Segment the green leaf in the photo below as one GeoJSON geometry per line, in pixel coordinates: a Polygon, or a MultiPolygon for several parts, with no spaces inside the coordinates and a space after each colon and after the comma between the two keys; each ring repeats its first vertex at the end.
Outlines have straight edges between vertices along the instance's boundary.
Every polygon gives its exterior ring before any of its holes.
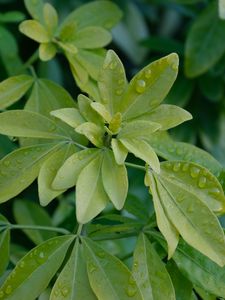
{"type": "Polygon", "coordinates": [[[172,280],[173,285],[175,290],[176,298],[178,300],[190,300],[191,298],[192,288],[193,288],[192,284],[179,270],[177,266],[172,259],[167,263],[166,267],[169,274],[172,280]]]}
{"type": "Polygon", "coordinates": [[[54,151],[59,145],[51,142],[50,144],[43,144],[35,146],[24,147],[14,151],[3,158],[0,162],[0,171],[1,169],[0,178],[0,183],[1,187],[0,194],[0,203],[4,202],[12,198],[17,195],[27,187],[34,181],[38,174],[40,169],[41,164],[46,160],[53,150],[54,151]]]}
{"type": "Polygon", "coordinates": [[[225,18],[225,1],[223,0],[219,0],[219,17],[224,20],[225,18]]]}
{"type": "Polygon", "coordinates": [[[78,31],[77,32],[72,43],[78,48],[89,49],[100,48],[105,46],[111,42],[111,35],[108,31],[101,27],[94,26],[90,26],[82,29],[78,31]]]}
{"type": "Polygon", "coordinates": [[[40,114],[33,112],[21,110],[10,110],[12,111],[7,111],[0,114],[0,133],[6,135],[20,137],[28,137],[49,139],[64,140],[68,138],[67,133],[62,130],[59,126],[57,126],[55,122],[48,118],[40,114]]]}
{"type": "Polygon", "coordinates": [[[82,244],[84,245],[85,255],[87,262],[87,267],[90,284],[98,299],[101,300],[118,300],[116,299],[130,300],[131,298],[135,300],[141,300],[143,299],[140,293],[140,291],[130,271],[119,259],[105,251],[94,242],[87,238],[82,238],[82,244]]]}
{"type": "Polygon", "coordinates": [[[152,169],[157,173],[161,172],[160,171],[160,164],[158,158],[156,154],[150,145],[146,142],[142,140],[136,139],[132,138],[134,139],[120,139],[120,142],[126,147],[128,151],[135,155],[137,157],[143,160],[148,164],[149,164],[152,169]]]}
{"type": "Polygon", "coordinates": [[[83,5],[77,9],[72,12],[64,21],[61,28],[62,28],[72,21],[72,22],[76,22],[77,26],[77,30],[80,29],[90,26],[99,26],[107,29],[111,29],[114,25],[116,25],[121,18],[122,16],[121,10],[118,7],[118,6],[113,3],[109,1],[104,1],[99,0],[101,1],[96,1],[83,5]]]}
{"type": "Polygon", "coordinates": [[[121,101],[123,95],[127,87],[127,81],[125,71],[122,63],[117,55],[113,50],[109,50],[106,55],[102,68],[100,70],[98,81],[98,85],[100,92],[102,104],[104,104],[112,115],[120,111],[121,101]]]}
{"type": "MultiPolygon", "coordinates": [[[[8,229],[2,230],[0,225],[0,251],[1,255],[0,266],[0,276],[2,276],[2,275],[7,267],[7,266],[9,262],[9,257],[10,239],[10,230],[8,229]]],[[[8,223],[7,219],[2,215],[0,213],[0,222],[8,223]]]]}
{"type": "Polygon", "coordinates": [[[68,261],[59,276],[54,285],[51,293],[50,300],[54,300],[63,298],[65,300],[72,300],[70,299],[77,300],[84,299],[91,300],[95,300],[97,299],[92,290],[89,283],[87,272],[86,265],[83,255],[81,246],[77,238],[75,245],[68,261]]]}
{"type": "Polygon", "coordinates": [[[126,168],[124,164],[122,165],[118,165],[115,160],[113,153],[111,150],[105,150],[104,153],[104,157],[102,167],[102,176],[103,184],[105,191],[112,202],[116,208],[116,209],[121,210],[123,207],[127,196],[128,188],[128,180],[126,168]]]}
{"type": "Polygon", "coordinates": [[[100,117],[100,116],[91,106],[92,101],[87,97],[84,95],[80,94],[78,97],[78,107],[81,114],[87,121],[97,124],[97,125],[104,124],[102,117],[100,117]]]}
{"type": "Polygon", "coordinates": [[[153,122],[157,122],[161,126],[160,130],[167,130],[171,128],[175,127],[184,122],[192,119],[192,115],[190,113],[183,109],[177,106],[173,105],[163,104],[154,109],[149,113],[143,115],[137,118],[139,120],[144,120],[153,122]]]}
{"type": "Polygon", "coordinates": [[[167,271],[165,266],[152,245],[148,240],[144,234],[140,234],[137,243],[134,253],[134,258],[133,269],[132,273],[140,289],[143,299],[162,300],[160,299],[176,300],[175,293],[171,279],[167,271]]]}
{"type": "Polygon", "coordinates": [[[107,204],[109,200],[103,186],[101,172],[103,156],[100,152],[97,157],[92,160],[81,172],[78,178],[76,188],[76,207],[77,219],[79,223],[87,223],[97,215],[104,209],[107,204]]]}
{"type": "Polygon", "coordinates": [[[0,17],[0,22],[7,23],[16,22],[20,22],[24,20],[25,16],[22,12],[18,11],[10,11],[2,14],[1,12],[0,17]]]}
{"type": "Polygon", "coordinates": [[[152,194],[157,223],[159,229],[165,238],[167,242],[168,254],[168,259],[170,259],[173,255],[178,244],[179,240],[179,232],[170,220],[167,215],[164,207],[160,197],[158,191],[155,180],[151,176],[150,172],[146,172],[145,179],[145,185],[150,187],[150,188],[149,192],[152,194]]]}
{"type": "Polygon", "coordinates": [[[65,189],[57,190],[56,190],[52,188],[52,184],[60,167],[64,164],[65,160],[69,157],[77,150],[75,146],[71,144],[64,144],[54,153],[45,161],[41,167],[40,172],[38,178],[38,189],[40,204],[44,206],[48,204],[55,198],[61,194],[65,191],[65,189]]]}
{"type": "Polygon", "coordinates": [[[43,12],[44,20],[46,27],[50,35],[53,35],[58,25],[58,16],[57,12],[54,7],[50,4],[49,3],[45,3],[43,8],[43,12]]]}
{"type": "Polygon", "coordinates": [[[123,120],[128,120],[139,116],[145,113],[149,112],[154,108],[158,106],[164,99],[168,93],[174,82],[176,78],[178,70],[178,58],[177,54],[174,53],[155,61],[148,65],[133,77],[125,94],[121,103],[121,111],[123,114],[123,120]]]}
{"type": "Polygon", "coordinates": [[[160,175],[175,183],[183,189],[188,191],[198,196],[201,201],[205,203],[214,213],[221,214],[225,213],[225,198],[223,190],[221,185],[216,177],[212,174],[205,168],[200,166],[194,163],[175,161],[173,162],[165,162],[161,163],[161,171],[160,175]]]}
{"type": "Polygon", "coordinates": [[[62,189],[67,189],[74,186],[76,183],[79,175],[84,168],[85,167],[99,154],[99,150],[94,148],[89,148],[91,149],[87,149],[77,152],[70,156],[60,168],[57,173],[55,178],[52,183],[52,188],[59,190],[62,189]]]}
{"type": "Polygon", "coordinates": [[[211,155],[207,152],[193,145],[186,143],[174,141],[166,132],[157,132],[150,136],[149,136],[148,140],[150,144],[154,149],[159,156],[169,161],[180,160],[197,163],[197,164],[201,165],[211,171],[214,175],[218,175],[222,169],[221,164],[211,155]]]}
{"type": "Polygon", "coordinates": [[[212,294],[214,294],[220,297],[225,297],[225,267],[221,268],[215,263],[197,251],[189,245],[182,241],[179,245],[175,253],[173,258],[181,272],[194,284],[202,288],[212,294]]]}
{"type": "Polygon", "coordinates": [[[78,109],[74,108],[63,108],[61,109],[55,110],[50,112],[51,115],[61,120],[66,123],[70,126],[74,128],[78,127],[80,125],[85,122],[85,120],[80,113],[78,109]]]}
{"type": "MultiPolygon", "coordinates": [[[[19,199],[14,202],[13,208],[13,212],[16,222],[21,225],[35,225],[48,226],[52,226],[51,219],[47,212],[42,208],[37,203],[22,199],[19,199]]],[[[55,233],[50,231],[38,230],[29,230],[23,229],[24,233],[37,245],[55,236],[55,233]]]]}
{"type": "Polygon", "coordinates": [[[212,67],[223,55],[225,51],[225,43],[223,38],[224,36],[225,24],[224,20],[218,19],[217,2],[213,1],[203,12],[196,20],[190,30],[187,37],[185,48],[185,70],[188,77],[195,77],[200,75],[204,73],[212,67]]]}
{"type": "Polygon", "coordinates": [[[154,122],[142,120],[135,120],[129,123],[126,123],[119,133],[117,137],[119,138],[117,139],[141,139],[148,140],[148,138],[151,134],[160,129],[161,129],[161,124],[154,122]]]}
{"type": "Polygon", "coordinates": [[[37,296],[39,296],[47,287],[51,279],[55,274],[61,265],[65,257],[67,251],[75,236],[68,235],[70,236],[64,236],[56,237],[45,242],[38,246],[33,249],[19,261],[15,268],[9,276],[1,287],[0,292],[6,300],[11,300],[26,299],[28,294],[30,300],[35,300],[37,296]]]}
{"type": "Polygon", "coordinates": [[[77,133],[78,133],[85,136],[89,141],[97,147],[101,148],[103,145],[103,140],[104,132],[105,134],[104,128],[99,126],[94,123],[90,122],[85,122],[80,125],[75,129],[77,133]]]}
{"type": "Polygon", "coordinates": [[[44,21],[43,12],[44,4],[42,0],[32,1],[34,0],[24,0],[24,1],[26,8],[33,19],[40,21],[42,24],[44,21]]]}
{"type": "Polygon", "coordinates": [[[180,234],[188,243],[199,251],[207,256],[221,266],[225,265],[225,240],[223,231],[217,218],[203,201],[199,197],[199,195],[185,189],[174,180],[171,179],[160,173],[160,175],[150,174],[152,182],[154,180],[157,195],[169,219],[179,232],[180,234]]]}
{"type": "Polygon", "coordinates": [[[0,83],[0,109],[3,109],[11,105],[20,99],[29,89],[33,83],[33,79],[31,76],[25,75],[17,75],[19,76],[14,76],[9,78],[5,80],[0,83]]]}
{"type": "Polygon", "coordinates": [[[39,56],[42,61],[47,61],[53,59],[57,52],[57,49],[53,43],[42,43],[39,47],[39,56]]]}
{"type": "Polygon", "coordinates": [[[39,43],[46,43],[50,42],[50,37],[44,26],[39,23],[38,21],[32,20],[26,20],[21,23],[19,27],[20,32],[39,43]]]}
{"type": "Polygon", "coordinates": [[[114,138],[113,138],[111,142],[111,145],[115,159],[117,163],[117,164],[122,165],[124,162],[127,156],[128,152],[128,150],[123,145],[120,141],[114,138]]]}
{"type": "Polygon", "coordinates": [[[103,104],[97,102],[93,102],[92,101],[91,106],[107,123],[111,123],[110,122],[112,118],[111,114],[110,113],[103,104]]]}

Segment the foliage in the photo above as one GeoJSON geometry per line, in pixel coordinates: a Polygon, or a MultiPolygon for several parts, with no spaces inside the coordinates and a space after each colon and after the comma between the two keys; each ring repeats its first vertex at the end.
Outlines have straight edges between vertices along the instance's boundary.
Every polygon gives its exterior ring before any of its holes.
{"type": "MultiPolygon", "coordinates": [[[[14,300],[23,299],[49,299],[53,300],[66,299],[135,300],[154,299],[208,299],[225,298],[225,240],[223,227],[225,208],[223,156],[223,135],[224,63],[225,47],[223,35],[225,29],[224,1],[172,0],[139,1],[137,7],[131,0],[124,4],[105,0],[99,0],[86,3],[70,11],[70,0],[67,8],[56,1],[57,12],[53,5],[42,1],[24,0],[25,6],[32,19],[25,19],[25,13],[15,10],[3,11],[0,15],[0,40],[5,39],[0,45],[0,56],[3,69],[0,85],[0,201],[1,205],[0,224],[0,299],[14,300]],[[221,130],[212,132],[202,126],[207,111],[216,111],[217,123],[221,130]],[[22,39],[37,49],[24,63],[19,54],[19,45],[25,51],[22,39]],[[179,35],[174,28],[188,17],[192,23],[189,29],[179,35]],[[124,56],[125,67],[129,62],[132,66],[126,71],[123,63],[114,50],[104,48],[113,40],[115,44],[110,45],[124,56]],[[11,23],[19,23],[19,30],[14,37],[7,25],[11,23]],[[143,9],[153,30],[152,35],[139,9],[143,9]],[[163,21],[155,20],[149,10],[154,9],[154,16],[159,17],[161,9],[165,15],[163,21]],[[216,158],[199,147],[203,146],[214,154],[216,158]],[[171,11],[176,17],[177,23],[171,20],[171,11]],[[189,144],[190,140],[198,141],[198,145],[189,144]],[[190,121],[191,127],[185,127],[186,121],[190,121]],[[150,49],[150,61],[146,58],[150,49]],[[157,23],[162,25],[156,32],[157,23]],[[189,137],[180,141],[184,135],[189,137]],[[196,131],[192,128],[195,121],[196,131]]],[[[209,115],[206,123],[211,124],[213,115],[209,115]]]]}

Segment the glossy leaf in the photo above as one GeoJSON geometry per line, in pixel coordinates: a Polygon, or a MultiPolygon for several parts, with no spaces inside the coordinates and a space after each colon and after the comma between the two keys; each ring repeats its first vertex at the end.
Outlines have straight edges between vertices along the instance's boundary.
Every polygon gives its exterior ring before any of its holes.
{"type": "Polygon", "coordinates": [[[89,141],[97,147],[101,148],[103,145],[103,143],[104,129],[94,123],[89,122],[85,122],[80,125],[75,129],[77,133],[84,135],[89,141]]]}
{"type": "Polygon", "coordinates": [[[118,139],[143,139],[147,140],[150,135],[156,131],[160,129],[161,129],[161,125],[155,122],[148,121],[142,120],[135,120],[131,122],[124,125],[124,126],[121,130],[118,135],[118,139]]]}
{"type": "Polygon", "coordinates": [[[45,3],[43,9],[43,11],[44,21],[50,35],[53,35],[58,25],[58,16],[57,12],[54,7],[50,4],[49,3],[45,3]]]}
{"type": "Polygon", "coordinates": [[[80,151],[75,153],[69,157],[59,169],[54,180],[53,179],[52,186],[53,188],[58,190],[63,189],[67,189],[74,186],[76,183],[79,175],[84,168],[99,154],[99,150],[97,149],[92,148],[83,150],[80,151]]]}
{"type": "Polygon", "coordinates": [[[65,257],[68,248],[72,242],[75,237],[70,235],[66,236],[56,237],[45,242],[34,248],[26,255],[19,261],[15,268],[9,276],[1,287],[0,292],[6,299],[11,300],[26,299],[28,294],[30,300],[35,300],[48,285],[51,279],[55,274],[61,265],[65,257]]]}
{"type": "Polygon", "coordinates": [[[10,111],[4,112],[0,114],[0,133],[6,135],[19,137],[23,137],[42,138],[49,139],[64,140],[68,138],[66,133],[61,128],[57,126],[55,122],[48,118],[40,114],[33,112],[21,110],[12,110],[10,111]]]}
{"type": "Polygon", "coordinates": [[[125,165],[118,165],[115,160],[113,153],[111,150],[105,150],[104,155],[102,167],[102,172],[103,184],[105,191],[112,202],[116,208],[117,209],[119,210],[123,208],[126,198],[128,190],[128,180],[127,173],[125,165]]]}
{"type": "Polygon", "coordinates": [[[51,111],[51,115],[61,120],[66,123],[70,126],[74,128],[75,128],[85,122],[85,120],[82,116],[78,110],[79,109],[73,108],[62,108],[62,109],[51,111]]]}
{"type": "Polygon", "coordinates": [[[25,75],[20,75],[16,76],[10,77],[9,78],[5,80],[0,83],[0,109],[3,109],[11,105],[20,99],[29,89],[33,83],[33,79],[31,76],[25,75]]]}
{"type": "Polygon", "coordinates": [[[171,128],[175,127],[184,122],[192,119],[192,117],[190,113],[183,109],[177,106],[173,105],[164,104],[159,106],[151,112],[147,114],[141,115],[143,116],[138,117],[138,120],[144,120],[148,121],[155,122],[161,125],[160,131],[161,130],[167,130],[171,128]]]}
{"type": "Polygon", "coordinates": [[[42,61],[46,61],[51,60],[55,56],[57,52],[57,48],[53,45],[55,44],[49,43],[42,43],[39,48],[39,56],[42,61]]]}
{"type": "Polygon", "coordinates": [[[103,120],[100,116],[91,106],[92,101],[87,97],[84,95],[80,94],[78,97],[78,106],[79,110],[82,115],[87,121],[92,122],[96,124],[103,124],[103,120]]]}
{"type": "Polygon", "coordinates": [[[123,98],[123,102],[121,104],[121,112],[123,112],[123,119],[128,120],[139,116],[150,111],[154,108],[158,106],[164,99],[168,93],[174,82],[176,78],[178,70],[178,58],[177,54],[173,53],[156,61],[155,61],[144,68],[136,75],[133,78],[130,83],[126,93],[123,98]]]}
{"type": "Polygon", "coordinates": [[[68,261],[59,276],[54,285],[51,293],[50,300],[58,300],[62,299],[67,300],[78,300],[82,299],[93,300],[97,300],[97,299],[92,290],[89,283],[86,266],[82,251],[83,249],[77,238],[75,245],[68,261]]]}
{"type": "Polygon", "coordinates": [[[124,162],[127,156],[128,152],[128,151],[118,139],[114,139],[114,137],[111,142],[111,145],[115,159],[117,163],[117,164],[122,165],[124,162]]]}
{"type": "Polygon", "coordinates": [[[152,194],[157,223],[159,229],[165,238],[167,242],[168,254],[168,259],[170,259],[173,255],[175,251],[179,241],[179,233],[177,229],[170,220],[167,215],[164,207],[158,192],[155,180],[151,176],[150,172],[146,172],[145,179],[145,185],[149,187],[151,187],[150,188],[149,192],[152,194]]]}
{"type": "Polygon", "coordinates": [[[111,123],[110,122],[112,118],[111,114],[110,113],[103,104],[97,102],[93,102],[92,101],[91,106],[107,123],[111,123]]]}
{"type": "Polygon", "coordinates": [[[84,246],[85,251],[85,255],[87,262],[87,267],[90,284],[98,299],[101,300],[115,300],[119,299],[128,300],[128,299],[141,300],[143,299],[140,293],[140,291],[131,273],[127,267],[117,258],[108,253],[99,246],[94,242],[87,238],[82,238],[82,243],[84,246]]]}
{"type": "Polygon", "coordinates": [[[43,0],[39,0],[35,1],[31,0],[24,0],[24,1],[26,8],[33,19],[40,21],[42,23],[44,22],[43,11],[44,5],[43,0]]]}
{"type": "Polygon", "coordinates": [[[100,92],[102,104],[104,104],[112,115],[120,111],[122,97],[127,87],[127,81],[125,71],[122,63],[117,55],[113,50],[109,50],[106,55],[102,68],[100,70],[98,81],[98,85],[100,92]]]}
{"type": "Polygon", "coordinates": [[[211,155],[207,152],[193,145],[186,143],[175,141],[165,132],[158,132],[153,135],[149,136],[148,140],[158,155],[163,158],[170,161],[178,160],[192,162],[199,164],[211,171],[216,177],[220,172],[222,167],[220,163],[211,155]]]}
{"type": "Polygon", "coordinates": [[[46,43],[50,42],[50,37],[48,33],[44,27],[38,22],[34,20],[26,20],[21,23],[19,27],[20,31],[21,32],[28,37],[40,43],[46,43]]]}
{"type": "Polygon", "coordinates": [[[221,214],[225,213],[225,198],[223,190],[217,178],[208,171],[207,169],[193,163],[174,161],[176,162],[165,162],[161,163],[161,176],[171,181],[181,188],[190,192],[198,196],[201,201],[205,203],[214,213],[221,214]]]}
{"type": "MultiPolygon", "coordinates": [[[[9,262],[9,257],[10,239],[10,230],[8,229],[2,230],[1,225],[0,227],[0,251],[1,255],[0,266],[0,276],[2,276],[2,275],[7,267],[7,266],[9,262]]],[[[2,215],[0,213],[0,222],[3,222],[8,223],[7,219],[2,215]]]]}
{"type": "Polygon", "coordinates": [[[109,200],[107,195],[104,189],[102,180],[103,180],[101,173],[102,163],[103,158],[101,152],[97,157],[90,162],[81,172],[78,178],[76,188],[76,207],[77,219],[79,223],[87,223],[102,211],[105,207],[109,200]]]}
{"type": "Polygon", "coordinates": [[[43,144],[35,146],[24,147],[14,151],[3,158],[0,162],[0,171],[1,169],[0,178],[0,183],[1,187],[0,194],[0,203],[4,202],[12,198],[17,195],[27,187],[34,181],[38,174],[40,169],[41,164],[47,159],[51,152],[53,152],[59,145],[52,143],[50,144],[43,144]]]}
{"type": "MultiPolygon", "coordinates": [[[[50,217],[47,212],[40,207],[37,203],[30,201],[22,199],[21,199],[14,201],[13,212],[14,216],[17,223],[17,224],[26,225],[31,225],[52,226],[51,220],[50,217]]],[[[24,233],[37,245],[55,236],[55,233],[50,231],[38,230],[29,230],[23,229],[24,233]]]]}
{"type": "Polygon", "coordinates": [[[120,142],[126,147],[128,151],[135,155],[137,157],[145,161],[146,163],[150,165],[150,166],[155,172],[159,173],[160,171],[160,166],[158,158],[151,146],[146,142],[142,140],[136,139],[120,139],[120,142]]]}
{"type": "Polygon", "coordinates": [[[197,251],[189,245],[182,241],[179,245],[175,253],[173,258],[180,270],[191,282],[200,287],[204,289],[210,293],[218,296],[219,297],[225,297],[225,267],[221,268],[215,263],[197,251]]]}
{"type": "Polygon", "coordinates": [[[79,48],[88,49],[100,48],[105,46],[111,42],[111,34],[106,30],[101,27],[93,26],[89,26],[77,31],[75,38],[73,41],[74,45],[79,48]]]}
{"type": "Polygon", "coordinates": [[[144,234],[141,234],[138,239],[136,247],[134,252],[133,275],[140,289],[143,299],[150,300],[150,299],[155,300],[167,299],[176,300],[175,293],[171,279],[168,273],[164,264],[161,260],[151,243],[148,240],[144,234]]]}
{"type": "Polygon", "coordinates": [[[80,7],[72,12],[64,21],[62,25],[62,28],[72,21],[72,22],[76,22],[77,26],[77,29],[81,29],[85,27],[92,26],[99,26],[103,27],[107,29],[111,29],[113,26],[117,24],[120,19],[122,15],[122,14],[119,8],[113,3],[109,1],[101,0],[100,1],[96,1],[85,4],[80,7]]]}
{"type": "Polygon", "coordinates": [[[195,77],[200,75],[204,73],[208,70],[221,58],[225,51],[225,43],[223,40],[224,32],[225,28],[225,24],[224,20],[219,19],[217,9],[217,1],[215,1],[205,9],[199,18],[198,17],[190,30],[186,41],[185,58],[185,67],[186,73],[188,77],[195,77]]]}
{"type": "Polygon", "coordinates": [[[151,180],[155,180],[155,186],[157,190],[155,192],[158,196],[169,219],[179,232],[182,237],[191,245],[221,266],[225,265],[225,240],[223,231],[216,217],[208,207],[201,199],[199,195],[185,189],[172,180],[160,174],[161,175],[151,175],[151,180]]]}
{"type": "Polygon", "coordinates": [[[65,160],[69,157],[77,150],[75,146],[70,144],[65,144],[54,153],[45,161],[41,167],[40,172],[38,178],[38,189],[40,204],[44,206],[48,204],[55,198],[61,194],[65,191],[64,189],[60,190],[55,190],[52,188],[52,184],[60,167],[64,164],[65,160]]]}

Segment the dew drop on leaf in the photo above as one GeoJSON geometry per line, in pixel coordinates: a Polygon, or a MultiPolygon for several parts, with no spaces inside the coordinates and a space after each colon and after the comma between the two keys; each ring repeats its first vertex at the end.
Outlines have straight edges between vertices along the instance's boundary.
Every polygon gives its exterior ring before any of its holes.
{"type": "Polygon", "coordinates": [[[220,190],[217,188],[212,188],[211,191],[212,194],[216,195],[220,194],[220,190]]]}
{"type": "Polygon", "coordinates": [[[12,293],[12,286],[10,285],[8,285],[5,290],[5,293],[8,295],[12,293]]]}
{"type": "Polygon", "coordinates": [[[146,82],[144,80],[140,79],[141,80],[137,80],[136,85],[136,91],[139,93],[144,93],[144,92],[146,88],[146,82]]]}
{"type": "Polygon", "coordinates": [[[179,163],[175,163],[173,169],[175,172],[179,171],[181,166],[182,165],[178,162],[179,163]]]}
{"type": "Polygon", "coordinates": [[[23,262],[22,260],[19,265],[20,268],[24,268],[25,264],[24,260],[23,262]]]}
{"type": "Polygon", "coordinates": [[[115,62],[111,62],[109,66],[111,70],[113,70],[117,67],[117,63],[115,62]]]}
{"type": "Polygon", "coordinates": [[[63,288],[61,292],[64,297],[66,297],[69,293],[69,289],[67,288],[63,288]]]}
{"type": "Polygon", "coordinates": [[[194,178],[198,177],[199,173],[200,173],[200,169],[196,167],[192,167],[190,171],[191,177],[194,178]]]}
{"type": "Polygon", "coordinates": [[[199,178],[198,186],[201,188],[204,188],[206,184],[207,180],[206,177],[203,176],[199,178]]]}
{"type": "Polygon", "coordinates": [[[105,253],[102,251],[100,252],[98,252],[97,255],[98,257],[103,258],[105,257],[105,253]]]}
{"type": "Polygon", "coordinates": [[[182,168],[182,169],[185,173],[188,169],[189,167],[189,164],[187,163],[185,163],[182,168]]]}
{"type": "Polygon", "coordinates": [[[147,71],[146,69],[144,73],[145,77],[145,78],[149,79],[151,77],[151,73],[152,73],[150,69],[147,69],[147,71]]]}
{"type": "Polygon", "coordinates": [[[116,91],[116,95],[121,95],[123,92],[123,90],[121,89],[117,89],[116,91]]]}

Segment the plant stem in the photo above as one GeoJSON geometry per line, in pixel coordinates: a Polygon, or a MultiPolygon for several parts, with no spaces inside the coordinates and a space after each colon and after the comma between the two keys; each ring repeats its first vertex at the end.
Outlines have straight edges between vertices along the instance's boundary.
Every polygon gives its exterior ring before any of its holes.
{"type": "Polygon", "coordinates": [[[84,149],[88,149],[89,148],[85,146],[78,143],[74,141],[72,141],[73,144],[80,148],[86,150],[84,149]]]}
{"type": "Polygon", "coordinates": [[[80,236],[82,232],[83,226],[83,224],[79,224],[77,231],[77,236],[80,236]]]}
{"type": "Polygon", "coordinates": [[[64,234],[70,234],[70,230],[69,232],[67,229],[55,227],[47,226],[31,225],[22,225],[10,224],[6,224],[5,226],[6,230],[8,228],[12,230],[13,229],[31,230],[37,230],[52,231],[64,234]]]}
{"type": "Polygon", "coordinates": [[[131,163],[125,162],[125,165],[132,168],[138,169],[144,171],[146,171],[145,167],[143,166],[131,163]]]}
{"type": "Polygon", "coordinates": [[[30,67],[39,57],[39,52],[37,49],[31,56],[24,64],[22,67],[18,72],[19,73],[20,73],[30,67]]]}

